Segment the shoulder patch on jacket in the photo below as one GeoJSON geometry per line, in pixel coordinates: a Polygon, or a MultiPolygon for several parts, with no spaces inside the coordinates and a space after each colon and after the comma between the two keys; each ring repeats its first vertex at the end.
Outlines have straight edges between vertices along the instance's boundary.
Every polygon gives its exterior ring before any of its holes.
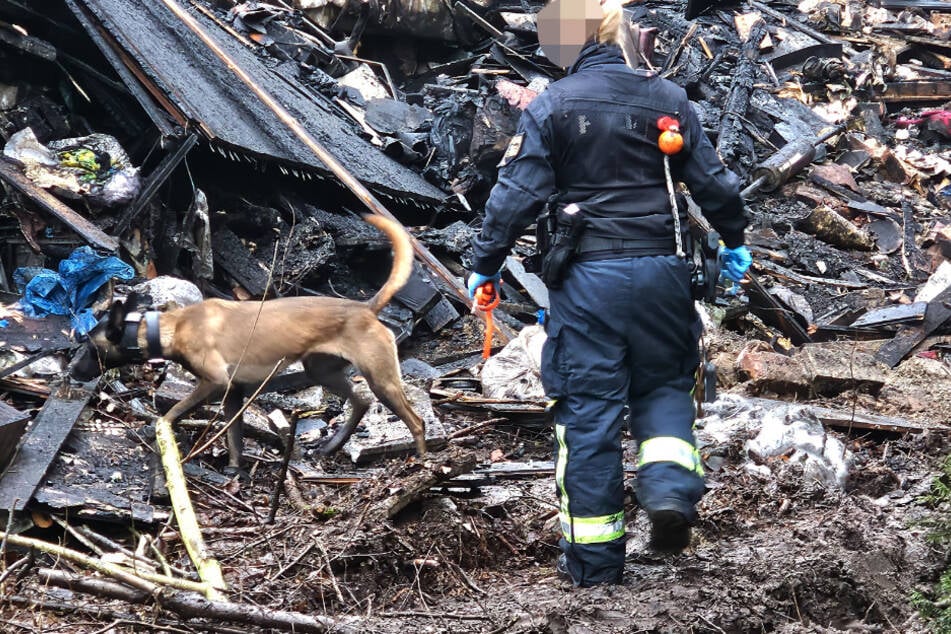
{"type": "Polygon", "coordinates": [[[517,134],[512,137],[497,167],[503,167],[517,157],[522,145],[524,134],[517,134]]]}

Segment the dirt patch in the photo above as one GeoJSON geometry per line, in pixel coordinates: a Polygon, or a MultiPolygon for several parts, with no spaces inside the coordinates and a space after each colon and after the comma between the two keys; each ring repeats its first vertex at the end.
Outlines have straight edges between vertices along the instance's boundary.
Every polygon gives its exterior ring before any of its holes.
{"type": "MultiPolygon", "coordinates": [[[[332,616],[363,631],[385,633],[420,632],[926,632],[910,603],[912,591],[931,585],[945,565],[945,556],[930,547],[918,522],[931,512],[918,501],[928,488],[934,465],[948,449],[946,437],[937,434],[849,436],[828,431],[852,452],[851,474],[843,491],[818,484],[800,464],[782,457],[751,463],[744,443],[755,433],[755,418],[748,428],[724,440],[707,440],[708,487],[690,550],[679,556],[659,556],[646,551],[647,519],[632,502],[628,507],[628,562],[623,586],[575,589],[553,571],[558,533],[552,476],[499,479],[478,489],[459,487],[433,492],[392,520],[386,517],[383,504],[426,467],[414,458],[373,463],[348,486],[300,482],[298,506],[284,497],[275,525],[262,524],[275,476],[273,453],[250,442],[248,453],[262,456],[249,485],[220,487],[196,478],[191,480],[195,501],[210,546],[220,559],[236,600],[279,609],[332,616]]],[[[262,631],[199,620],[183,622],[146,608],[44,587],[30,575],[9,583],[11,596],[72,605],[80,612],[35,611],[6,602],[0,613],[4,619],[43,631],[98,632],[115,620],[114,632],[139,630],[148,623],[174,631],[262,631]]],[[[467,452],[487,464],[494,449],[515,455],[522,462],[551,460],[550,431],[509,425],[486,430],[426,459],[451,463],[467,452]]],[[[141,527],[155,536],[171,565],[190,568],[173,530],[141,527]]],[[[354,475],[354,467],[342,456],[308,464],[326,474],[354,475]]],[[[453,410],[439,414],[450,428],[461,429],[479,419],[453,410]]],[[[134,548],[136,540],[126,526],[98,527],[134,548]]],[[[748,415],[737,408],[717,411],[718,420],[748,415]]],[[[210,467],[222,467],[224,456],[202,456],[210,467]]],[[[34,533],[51,541],[58,537],[51,529],[34,533]]]]}

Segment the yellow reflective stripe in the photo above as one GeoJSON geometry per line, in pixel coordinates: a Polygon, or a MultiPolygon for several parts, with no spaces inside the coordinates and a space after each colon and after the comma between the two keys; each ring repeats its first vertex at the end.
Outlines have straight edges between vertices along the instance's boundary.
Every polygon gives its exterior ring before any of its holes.
{"type": "Polygon", "coordinates": [[[675,437],[654,437],[646,440],[640,444],[638,468],[648,463],[663,462],[673,462],[700,476],[704,475],[699,453],[691,443],[675,437]]]}
{"type": "Polygon", "coordinates": [[[567,515],[568,503],[568,496],[567,491],[564,485],[564,479],[568,456],[568,450],[565,439],[566,429],[564,425],[556,424],[554,425],[557,443],[557,458],[555,468],[555,473],[556,485],[560,493],[560,506],[563,512],[567,515]]]}
{"type": "Polygon", "coordinates": [[[622,511],[610,515],[590,517],[572,517],[563,511],[559,515],[564,537],[567,541],[575,543],[601,543],[615,540],[624,536],[624,513],[622,511]]]}

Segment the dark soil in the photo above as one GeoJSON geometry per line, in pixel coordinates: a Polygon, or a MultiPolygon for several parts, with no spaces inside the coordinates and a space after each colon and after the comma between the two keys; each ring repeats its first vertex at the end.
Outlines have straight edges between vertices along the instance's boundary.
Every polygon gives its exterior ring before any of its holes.
{"type": "MultiPolygon", "coordinates": [[[[248,440],[246,454],[257,457],[250,484],[197,476],[190,479],[192,495],[210,547],[221,562],[235,601],[335,618],[359,631],[387,633],[420,632],[922,632],[927,631],[912,605],[912,592],[928,588],[947,564],[946,556],[929,546],[921,523],[931,512],[922,499],[948,443],[945,434],[828,433],[844,442],[855,455],[846,489],[827,488],[809,478],[798,464],[777,457],[753,469],[742,443],[754,432],[736,434],[727,442],[704,437],[704,419],[698,423],[698,436],[704,438],[708,488],[690,549],[679,556],[659,556],[646,550],[647,520],[630,497],[628,557],[624,585],[578,590],[555,574],[558,531],[552,475],[502,479],[482,488],[433,492],[391,520],[386,517],[386,501],[429,464],[455,463],[467,454],[486,464],[501,454],[523,463],[551,460],[550,430],[503,421],[455,441],[424,459],[392,458],[356,468],[342,455],[317,461],[305,448],[300,463],[307,471],[360,477],[353,485],[314,484],[301,477],[290,497],[283,496],[275,524],[264,524],[278,468],[278,450],[248,440]]],[[[5,631],[121,632],[132,631],[207,632],[263,632],[246,625],[182,618],[151,606],[132,605],[44,585],[30,572],[4,581],[7,600],[0,609],[5,631]]],[[[171,565],[192,570],[173,526],[91,522],[90,526],[135,549],[137,533],[153,536],[171,565]]],[[[430,360],[460,349],[479,329],[466,326],[402,353],[430,360]]],[[[127,450],[123,467],[103,459],[88,462],[128,471],[133,495],[144,476],[141,452],[127,450]]],[[[451,431],[488,419],[488,413],[436,407],[451,431]]],[[[89,421],[76,429],[67,453],[75,463],[86,445],[77,435],[102,433],[89,421]]],[[[55,526],[28,534],[85,549],[55,526]]],[[[219,472],[226,458],[219,447],[193,462],[219,472]]],[[[131,417],[120,424],[137,431],[142,424],[131,417]]],[[[739,418],[750,415],[739,410],[718,415],[739,418]]],[[[719,343],[722,355],[735,346],[719,343]]],[[[634,463],[631,446],[625,460],[634,463]]],[[[55,564],[39,555],[42,565],[55,564]]]]}

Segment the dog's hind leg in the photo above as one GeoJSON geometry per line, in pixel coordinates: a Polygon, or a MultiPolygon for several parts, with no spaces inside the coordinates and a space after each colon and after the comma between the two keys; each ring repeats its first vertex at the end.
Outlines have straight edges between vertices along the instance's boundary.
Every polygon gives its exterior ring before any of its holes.
{"type": "Polygon", "coordinates": [[[312,355],[304,359],[303,363],[308,376],[316,385],[320,385],[340,397],[351,402],[351,413],[348,419],[329,440],[320,447],[320,454],[329,455],[339,450],[349,439],[371,404],[354,392],[353,386],[346,373],[350,363],[338,357],[327,355],[312,355]]]}
{"type": "Polygon", "coordinates": [[[230,424],[227,433],[227,444],[229,461],[224,473],[231,475],[238,474],[243,477],[247,475],[241,471],[243,447],[243,417],[233,420],[240,410],[244,400],[244,390],[236,385],[232,385],[226,393],[223,405],[223,413],[226,424],[230,424]]]}
{"type": "Polygon", "coordinates": [[[405,424],[414,438],[417,453],[421,456],[426,453],[425,428],[424,422],[413,409],[403,389],[397,366],[395,370],[388,369],[380,373],[376,371],[365,374],[369,387],[385,406],[397,415],[405,424]]]}
{"type": "Polygon", "coordinates": [[[424,422],[413,409],[403,389],[399,364],[394,340],[387,328],[380,323],[380,328],[387,331],[388,339],[381,338],[370,338],[364,342],[363,359],[355,363],[366,379],[371,390],[381,401],[386,406],[402,420],[413,436],[418,454],[422,456],[426,453],[425,428],[424,422]]]}

